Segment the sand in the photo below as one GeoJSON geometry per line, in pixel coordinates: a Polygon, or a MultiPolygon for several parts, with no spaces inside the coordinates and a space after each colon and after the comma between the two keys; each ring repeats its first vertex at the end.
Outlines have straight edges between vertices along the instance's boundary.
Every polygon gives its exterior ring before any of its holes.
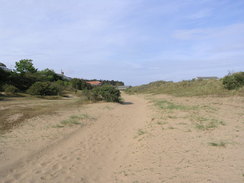
{"type": "Polygon", "coordinates": [[[196,97],[188,98],[178,98],[165,95],[152,96],[148,95],[129,95],[123,94],[124,104],[105,103],[89,104],[75,108],[63,110],[51,115],[37,116],[28,120],[18,127],[0,137],[0,182],[7,183],[32,183],[37,182],[50,183],[84,182],[91,183],[118,183],[128,182],[135,183],[153,182],[158,183],[164,182],[171,183],[205,182],[222,183],[240,183],[244,181],[244,99],[240,97],[214,98],[200,98],[196,97]],[[160,109],[154,105],[153,100],[166,100],[172,103],[188,107],[184,109],[160,109]],[[221,123],[214,128],[204,130],[196,128],[197,119],[214,120],[221,123]],[[62,126],[61,121],[72,117],[81,115],[85,118],[79,119],[81,124],[62,126]],[[224,142],[223,144],[215,146],[212,143],[224,142]]]}

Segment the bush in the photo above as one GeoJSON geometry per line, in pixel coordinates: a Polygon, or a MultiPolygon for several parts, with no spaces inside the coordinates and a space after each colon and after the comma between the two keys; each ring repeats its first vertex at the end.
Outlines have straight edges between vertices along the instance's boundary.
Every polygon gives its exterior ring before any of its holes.
{"type": "Polygon", "coordinates": [[[3,86],[8,82],[9,78],[10,72],[8,72],[4,70],[1,68],[0,69],[0,91],[3,91],[4,90],[3,86]]]}
{"type": "Polygon", "coordinates": [[[21,74],[13,72],[10,72],[9,79],[8,77],[8,82],[6,83],[16,86],[19,90],[24,91],[25,91],[36,82],[35,74],[31,73],[27,73],[21,74]]]}
{"type": "Polygon", "coordinates": [[[84,80],[79,79],[75,78],[70,81],[72,87],[77,90],[81,90],[88,89],[88,90],[92,88],[92,86],[84,81],[84,80]]]}
{"type": "Polygon", "coordinates": [[[99,101],[103,100],[109,102],[120,102],[120,91],[114,87],[112,86],[107,85],[103,85],[103,86],[96,87],[91,90],[85,90],[82,92],[86,95],[89,100],[95,101],[99,101]]]}
{"type": "Polygon", "coordinates": [[[65,88],[64,81],[59,80],[55,82],[52,82],[51,85],[52,87],[56,87],[58,89],[58,93],[56,94],[61,95],[62,95],[64,90],[65,90],[65,88]]]}
{"type": "Polygon", "coordinates": [[[53,82],[55,81],[62,80],[62,76],[61,76],[57,74],[52,70],[48,69],[44,69],[46,70],[39,71],[35,74],[37,75],[39,81],[44,81],[42,82],[47,81],[53,82]]]}
{"type": "Polygon", "coordinates": [[[19,91],[18,90],[15,86],[11,85],[7,85],[7,84],[3,86],[4,92],[7,94],[15,94],[19,91]]]}
{"type": "Polygon", "coordinates": [[[37,82],[33,84],[27,91],[27,93],[31,94],[32,95],[39,95],[43,96],[50,95],[56,95],[61,93],[59,92],[61,92],[59,87],[54,84],[53,84],[50,82],[37,82]]]}
{"type": "Polygon", "coordinates": [[[243,86],[244,86],[244,72],[236,72],[238,73],[228,74],[228,75],[224,77],[222,81],[225,88],[230,90],[235,89],[237,89],[243,86]]]}

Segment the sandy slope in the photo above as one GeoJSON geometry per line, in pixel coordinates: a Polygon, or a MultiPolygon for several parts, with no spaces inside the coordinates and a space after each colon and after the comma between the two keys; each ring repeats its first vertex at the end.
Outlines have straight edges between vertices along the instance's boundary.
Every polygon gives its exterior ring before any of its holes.
{"type": "Polygon", "coordinates": [[[244,182],[244,120],[244,98],[177,98],[166,96],[147,97],[143,96],[132,96],[124,95],[126,103],[124,105],[108,103],[93,104],[73,110],[60,111],[59,115],[43,116],[30,120],[26,124],[0,140],[0,182],[8,183],[13,182],[24,183],[33,182],[73,182],[94,182],[98,183],[109,182],[129,182],[134,183],[155,182],[186,183],[190,182],[239,183],[244,182]],[[226,123],[212,130],[202,131],[194,128],[194,122],[191,118],[196,115],[222,120],[226,123]],[[198,109],[176,110],[156,109],[152,102],[156,97],[186,106],[199,105],[198,109]],[[72,127],[54,128],[60,121],[71,115],[82,114],[87,114],[95,119],[84,119],[82,128],[78,125],[72,127]],[[226,147],[213,147],[208,143],[216,140],[224,140],[226,147]]]}

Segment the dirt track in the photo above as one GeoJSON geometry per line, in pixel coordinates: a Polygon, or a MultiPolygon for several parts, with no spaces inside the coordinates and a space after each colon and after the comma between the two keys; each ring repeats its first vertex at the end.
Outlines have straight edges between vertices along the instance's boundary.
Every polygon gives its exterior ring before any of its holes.
{"type": "MultiPolygon", "coordinates": [[[[193,129],[192,122],[188,118],[191,113],[195,115],[196,111],[166,111],[162,114],[143,96],[132,96],[124,95],[125,105],[108,103],[92,104],[85,107],[78,108],[74,111],[68,111],[50,117],[44,116],[34,119],[10,134],[0,141],[1,150],[0,157],[0,182],[13,183],[43,182],[48,183],[85,182],[89,183],[128,182],[134,183],[155,182],[185,183],[189,182],[240,183],[244,181],[244,155],[243,112],[243,99],[220,99],[213,101],[206,99],[196,99],[190,103],[188,99],[165,98],[171,101],[191,105],[196,102],[203,106],[207,103],[219,109],[212,114],[217,116],[226,111],[223,117],[227,125],[208,131],[201,131],[193,129]],[[52,128],[60,120],[77,113],[88,114],[95,119],[86,119],[83,127],[78,126],[59,128],[52,128]],[[223,138],[229,142],[225,147],[213,147],[208,145],[209,140],[215,140],[215,138],[223,138]]],[[[210,113],[204,109],[201,114],[210,113]]]]}

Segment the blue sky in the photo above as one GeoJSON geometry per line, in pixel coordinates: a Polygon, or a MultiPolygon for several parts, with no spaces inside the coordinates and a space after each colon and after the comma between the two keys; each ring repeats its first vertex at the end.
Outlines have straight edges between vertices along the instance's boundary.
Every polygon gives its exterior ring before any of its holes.
{"type": "Polygon", "coordinates": [[[64,71],[67,76],[91,79],[108,79],[121,80],[130,85],[137,85],[159,80],[165,80],[176,81],[193,78],[199,76],[216,76],[221,77],[230,72],[244,71],[244,0],[130,0],[50,0],[0,0],[0,61],[6,64],[9,68],[14,68],[15,62],[21,59],[33,59],[35,65],[39,70],[47,68],[53,69],[57,72],[64,71]]]}

